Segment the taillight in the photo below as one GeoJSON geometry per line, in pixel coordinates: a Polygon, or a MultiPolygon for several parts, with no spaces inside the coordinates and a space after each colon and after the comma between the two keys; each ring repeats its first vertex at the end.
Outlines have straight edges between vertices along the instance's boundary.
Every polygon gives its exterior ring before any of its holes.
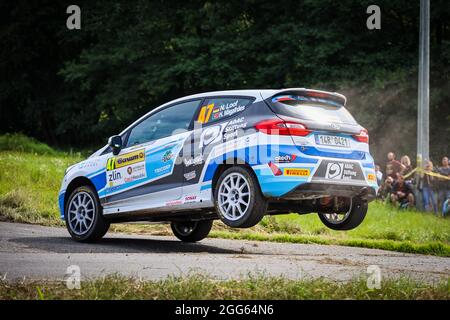
{"type": "Polygon", "coordinates": [[[353,136],[357,141],[365,143],[369,143],[369,138],[368,131],[366,129],[362,129],[358,135],[353,135],[353,136]]]}
{"type": "Polygon", "coordinates": [[[278,119],[271,119],[269,120],[265,120],[256,124],[255,127],[257,130],[266,134],[275,135],[283,135],[302,136],[306,136],[313,131],[307,129],[303,124],[295,122],[289,121],[285,121],[278,119]]]}

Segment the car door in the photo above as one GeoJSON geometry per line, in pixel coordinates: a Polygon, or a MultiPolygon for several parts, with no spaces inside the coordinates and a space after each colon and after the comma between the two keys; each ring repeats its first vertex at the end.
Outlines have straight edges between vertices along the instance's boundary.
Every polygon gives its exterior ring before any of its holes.
{"type": "Polygon", "coordinates": [[[103,204],[105,213],[127,212],[162,206],[167,202],[176,201],[182,197],[183,171],[181,158],[186,139],[191,135],[191,125],[193,116],[201,100],[191,100],[166,107],[147,117],[130,129],[125,146],[118,155],[108,159],[106,165],[107,179],[103,204]]]}
{"type": "Polygon", "coordinates": [[[190,154],[186,153],[183,161],[185,165],[185,172],[184,174],[186,190],[190,190],[189,186],[198,185],[202,190],[206,190],[211,185],[203,182],[211,180],[212,176],[213,170],[206,170],[205,165],[214,168],[214,163],[207,163],[210,155],[211,150],[216,146],[235,138],[235,134],[238,129],[245,128],[247,123],[244,118],[239,116],[254,100],[250,97],[219,96],[206,98],[196,114],[194,126],[190,141],[192,145],[190,149],[190,154]],[[232,119],[236,119],[230,127],[228,125],[232,119]],[[204,176],[202,180],[202,173],[204,176]]]}

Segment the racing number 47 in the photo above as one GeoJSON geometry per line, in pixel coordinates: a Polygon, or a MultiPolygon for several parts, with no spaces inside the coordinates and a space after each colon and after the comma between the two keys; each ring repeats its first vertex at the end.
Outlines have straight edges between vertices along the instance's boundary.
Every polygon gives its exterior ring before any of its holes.
{"type": "Polygon", "coordinates": [[[201,123],[207,123],[209,120],[214,107],[214,104],[208,104],[207,106],[203,106],[200,110],[199,115],[197,121],[201,123]]]}

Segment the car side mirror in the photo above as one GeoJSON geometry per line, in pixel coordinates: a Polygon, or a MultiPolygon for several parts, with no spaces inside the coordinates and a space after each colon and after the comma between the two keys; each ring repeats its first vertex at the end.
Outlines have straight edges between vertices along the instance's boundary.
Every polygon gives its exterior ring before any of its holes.
{"type": "Polygon", "coordinates": [[[113,155],[115,155],[119,154],[122,148],[122,140],[121,136],[117,135],[113,136],[111,136],[108,140],[108,144],[110,147],[112,151],[113,155]]]}

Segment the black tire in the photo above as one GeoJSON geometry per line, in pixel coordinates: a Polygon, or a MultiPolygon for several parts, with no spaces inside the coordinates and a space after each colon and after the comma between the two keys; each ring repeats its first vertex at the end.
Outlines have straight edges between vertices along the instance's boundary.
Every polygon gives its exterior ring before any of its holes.
{"type": "MultiPolygon", "coordinates": [[[[214,199],[216,211],[223,223],[230,227],[239,228],[248,228],[258,224],[267,212],[267,201],[262,194],[259,184],[253,172],[247,168],[242,166],[235,166],[227,169],[220,175],[214,190],[214,199]],[[236,174],[244,177],[248,186],[244,188],[248,189],[249,198],[245,198],[248,204],[247,207],[244,203],[244,208],[243,210],[240,203],[239,205],[243,213],[236,214],[241,216],[237,218],[233,218],[225,212],[229,208],[221,210],[220,200],[222,203],[222,209],[225,200],[219,199],[219,193],[221,189],[222,183],[231,177],[236,174]]],[[[227,199],[231,199],[228,196],[227,199]]]]}
{"type": "Polygon", "coordinates": [[[105,235],[109,228],[110,224],[104,217],[102,213],[102,208],[96,192],[89,186],[82,186],[77,188],[71,193],[65,206],[65,218],[66,226],[71,236],[75,241],[82,242],[94,242],[100,240],[105,235]],[[75,203],[73,205],[79,204],[81,198],[74,198],[84,196],[92,201],[92,205],[87,204],[84,211],[79,213],[78,216],[81,220],[77,218],[77,214],[73,212],[72,199],[75,203]],[[92,218],[92,223],[89,222],[88,217],[88,210],[90,213],[91,207],[93,211],[91,218],[92,218]],[[86,229],[83,233],[82,229],[81,231],[83,218],[84,218],[86,229]],[[72,212],[68,212],[70,208],[72,212]],[[78,219],[79,224],[76,224],[78,219]]]}
{"type": "Polygon", "coordinates": [[[319,213],[319,217],[322,222],[328,227],[334,230],[344,231],[345,230],[349,230],[353,229],[357,227],[361,224],[365,217],[368,209],[368,205],[367,201],[365,201],[357,197],[352,199],[352,205],[350,210],[346,218],[338,222],[330,222],[324,214],[319,213]]]}
{"type": "Polygon", "coordinates": [[[171,228],[175,236],[180,240],[184,242],[196,242],[201,240],[207,237],[211,229],[213,224],[213,220],[202,220],[198,221],[171,222],[171,228]]]}

